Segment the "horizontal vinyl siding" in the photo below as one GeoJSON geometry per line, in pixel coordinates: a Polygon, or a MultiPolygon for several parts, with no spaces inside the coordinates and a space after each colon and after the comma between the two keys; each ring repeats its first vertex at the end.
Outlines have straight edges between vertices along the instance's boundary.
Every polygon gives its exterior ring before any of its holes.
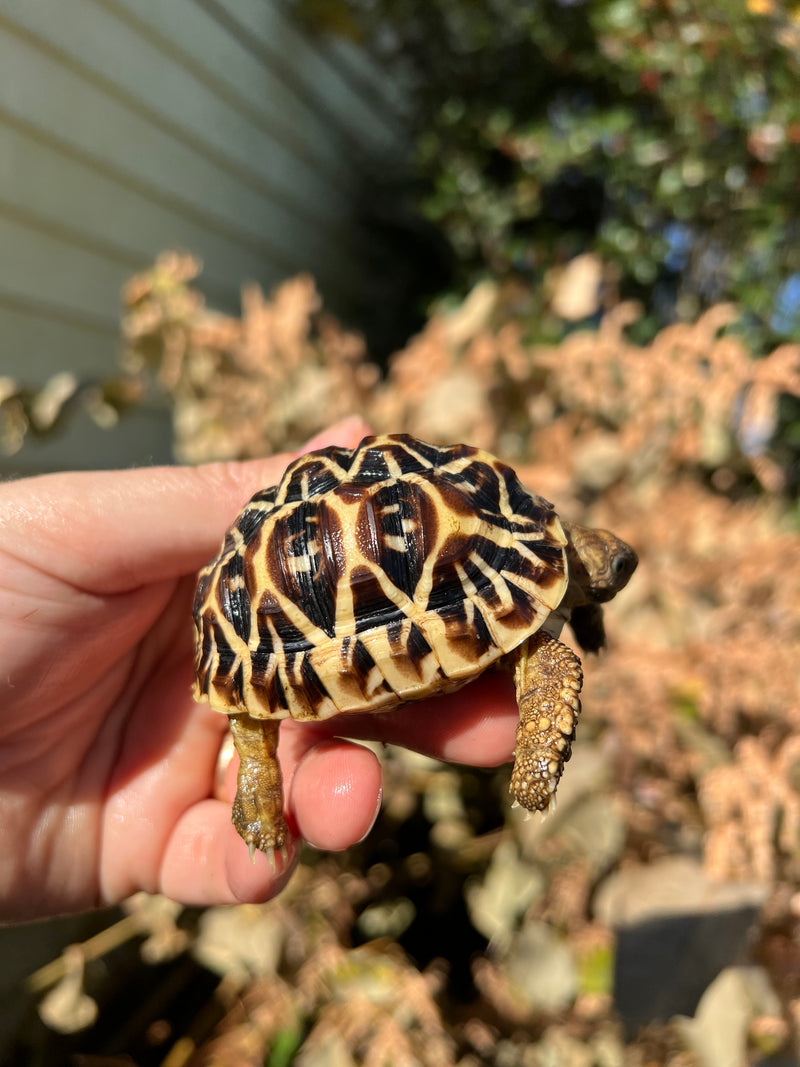
{"type": "MultiPolygon", "coordinates": [[[[184,247],[204,259],[202,287],[213,307],[236,310],[241,283],[253,278],[267,288],[301,269],[313,272],[329,305],[344,312],[358,297],[364,252],[354,221],[365,176],[394,168],[403,153],[402,112],[391,92],[381,93],[382,74],[350,46],[321,46],[293,25],[287,7],[275,0],[0,0],[0,372],[35,383],[64,368],[86,377],[112,372],[116,362],[120,286],[165,248],[184,247]]],[[[65,463],[92,465],[93,456],[75,456],[67,441],[60,453],[65,463]]],[[[25,470],[29,461],[21,454],[10,461],[12,469],[25,470]]],[[[136,461],[128,439],[119,461],[136,461]]]]}
{"type": "MultiPolygon", "coordinates": [[[[305,199],[291,198],[278,182],[270,145],[261,160],[265,174],[262,180],[255,171],[227,162],[219,145],[199,146],[195,137],[172,130],[93,84],[70,67],[57,63],[32,40],[7,34],[0,18],[0,77],[12,83],[10,92],[4,94],[2,114],[28,127],[33,137],[41,130],[67,151],[75,152],[89,168],[99,166],[121,183],[140,189],[157,202],[169,205],[175,213],[193,217],[216,232],[225,233],[244,247],[256,248],[265,258],[280,257],[285,270],[295,270],[319,261],[322,276],[335,245],[341,273],[355,269],[347,249],[338,244],[347,233],[346,221],[340,213],[344,202],[338,198],[322,203],[314,194],[325,188],[321,181],[310,190],[298,173],[298,186],[305,199]]],[[[70,0],[71,14],[81,0],[70,0]]]]}
{"type": "Polygon", "coordinates": [[[186,70],[192,72],[219,96],[286,144],[296,156],[306,158],[336,181],[347,186],[355,166],[371,168],[381,155],[396,156],[403,112],[393,103],[396,91],[366,57],[358,57],[345,45],[348,60],[340,62],[338,42],[327,43],[323,53],[315,42],[306,40],[287,18],[279,0],[261,0],[248,4],[200,0],[104,0],[103,5],[124,15],[161,50],[177,58],[186,70]],[[372,71],[372,81],[360,76],[361,69],[372,71]],[[194,30],[190,36],[184,31],[190,22],[194,30]],[[354,89],[351,74],[362,84],[354,89]]]}
{"type": "Polygon", "coordinates": [[[123,415],[117,425],[111,429],[100,428],[85,411],[77,410],[66,428],[42,438],[29,437],[21,452],[5,461],[0,471],[2,477],[17,477],[64,470],[87,469],[115,469],[123,467],[146,466],[170,463],[172,435],[169,415],[162,407],[144,406],[123,415]]]}
{"type": "Polygon", "coordinates": [[[100,253],[82,247],[33,225],[33,220],[21,220],[4,217],[0,212],[0,249],[11,251],[11,255],[0,254],[0,295],[11,303],[29,300],[35,307],[38,293],[42,298],[41,303],[53,311],[84,318],[97,327],[113,328],[116,321],[120,289],[129,273],[125,266],[100,253]]]}
{"type": "Polygon", "coordinates": [[[54,373],[54,368],[69,369],[83,382],[92,380],[97,376],[98,368],[108,367],[109,354],[113,360],[120,348],[118,321],[105,325],[71,312],[54,311],[42,304],[10,299],[0,305],[0,336],[9,367],[15,369],[18,376],[31,383],[41,383],[54,373]]]}
{"type": "Polygon", "coordinates": [[[204,289],[217,307],[235,308],[241,276],[264,277],[265,259],[254,248],[244,247],[228,236],[209,229],[197,216],[178,214],[170,203],[147,196],[140,188],[120,183],[108,173],[36,136],[30,130],[0,122],[0,189],[3,195],[0,214],[28,221],[32,229],[44,229],[79,247],[88,247],[125,266],[132,273],[151,262],[154,248],[159,249],[166,233],[174,245],[193,250],[205,259],[204,289]]]}

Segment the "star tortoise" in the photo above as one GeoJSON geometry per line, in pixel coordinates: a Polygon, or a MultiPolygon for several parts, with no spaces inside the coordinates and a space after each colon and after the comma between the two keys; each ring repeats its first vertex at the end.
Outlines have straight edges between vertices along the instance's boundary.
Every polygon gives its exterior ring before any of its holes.
{"type": "Polygon", "coordinates": [[[559,520],[550,502],[524,489],[514,471],[487,452],[468,446],[438,447],[398,434],[365,438],[354,450],[332,447],[305,454],[290,464],[278,485],[256,493],[238,516],[214,559],[200,572],[194,606],[196,638],[196,698],[227,714],[241,763],[232,821],[247,845],[273,856],[288,840],[277,751],[280,719],[312,721],[344,713],[383,711],[430,695],[456,690],[503,658],[513,667],[520,714],[510,791],[517,802],[529,810],[548,810],[570,751],[580,708],[581,664],[574,652],[558,640],[563,625],[569,622],[582,649],[595,652],[605,643],[601,605],[625,586],[638,562],[633,549],[610,533],[559,520]]]}

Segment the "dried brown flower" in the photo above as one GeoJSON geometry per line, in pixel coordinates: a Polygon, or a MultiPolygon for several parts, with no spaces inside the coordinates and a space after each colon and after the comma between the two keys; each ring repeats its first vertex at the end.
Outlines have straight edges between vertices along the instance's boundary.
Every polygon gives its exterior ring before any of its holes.
{"type": "Polygon", "coordinates": [[[323,313],[315,285],[309,276],[300,276],[281,285],[268,301],[254,284],[243,291],[241,320],[207,310],[201,296],[186,285],[201,269],[195,258],[170,254],[160,257],[154,269],[133,279],[124,295],[127,311],[122,325],[125,341],[124,368],[130,374],[145,376],[150,372],[173,399],[176,456],[183,462],[253,457],[295,446],[329,423],[362,409],[367,395],[377,379],[378,370],[366,360],[363,342],[323,313]]]}

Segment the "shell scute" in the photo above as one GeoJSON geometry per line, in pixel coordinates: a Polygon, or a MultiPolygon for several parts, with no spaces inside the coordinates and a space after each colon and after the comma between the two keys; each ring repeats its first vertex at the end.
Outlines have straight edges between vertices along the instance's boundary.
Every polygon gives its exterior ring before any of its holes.
{"type": "Polygon", "coordinates": [[[364,458],[360,464],[353,478],[353,484],[357,486],[371,485],[386,481],[392,477],[388,459],[388,453],[378,449],[370,449],[365,452],[364,458]]]}
{"type": "MultiPolygon", "coordinates": [[[[484,538],[476,535],[468,536],[459,533],[450,535],[440,547],[432,573],[431,589],[427,601],[426,610],[437,611],[464,598],[465,590],[463,575],[467,566],[471,565],[472,583],[476,591],[493,583],[490,575],[496,571],[494,565],[498,553],[495,545],[487,544],[484,538]]],[[[471,590],[466,590],[467,596],[471,590]]]]}
{"type": "Polygon", "coordinates": [[[246,710],[258,717],[316,718],[341,712],[384,708],[461,685],[521,643],[558,605],[566,587],[565,535],[549,502],[524,490],[513,471],[486,453],[464,445],[441,449],[399,434],[367,439],[353,451],[334,447],[304,456],[290,465],[279,485],[256,494],[234,524],[217,556],[201,573],[195,602],[197,695],[224,711],[246,710]]]}
{"type": "Polygon", "coordinates": [[[358,635],[365,630],[388,625],[394,621],[405,617],[404,608],[387,595],[374,571],[365,566],[354,567],[350,576],[350,583],[354,613],[355,631],[358,635]]]}
{"type": "Polygon", "coordinates": [[[256,615],[259,640],[258,649],[263,654],[268,652],[279,656],[282,652],[293,653],[310,649],[314,643],[312,634],[297,621],[293,621],[284,606],[286,600],[280,599],[268,589],[261,595],[256,615]]]}
{"type": "Polygon", "coordinates": [[[537,610],[529,594],[511,581],[506,582],[512,601],[512,608],[503,614],[503,622],[507,627],[516,629],[529,634],[537,616],[537,610]]]}
{"type": "Polygon", "coordinates": [[[392,476],[413,474],[428,471],[441,466],[442,449],[404,434],[393,434],[382,437],[368,438],[363,444],[367,456],[376,450],[380,452],[386,457],[392,476]]]}
{"type": "Polygon", "coordinates": [[[226,575],[220,575],[218,583],[218,599],[223,614],[226,618],[230,619],[235,630],[245,642],[249,641],[251,620],[249,598],[245,587],[243,575],[243,558],[236,554],[231,561],[231,565],[226,575]]]}
{"type": "MultiPolygon", "coordinates": [[[[269,511],[264,508],[250,507],[241,513],[236,523],[236,528],[241,535],[243,544],[247,546],[257,537],[261,528],[268,517],[269,511]]],[[[270,505],[274,502],[270,501],[270,505]]]]}

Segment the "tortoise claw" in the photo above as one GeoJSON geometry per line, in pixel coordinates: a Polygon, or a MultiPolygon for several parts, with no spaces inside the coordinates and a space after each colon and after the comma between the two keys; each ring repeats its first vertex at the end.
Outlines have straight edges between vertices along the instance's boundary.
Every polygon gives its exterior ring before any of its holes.
{"type": "MultiPolygon", "coordinates": [[[[288,863],[288,850],[284,844],[279,847],[266,849],[265,851],[272,875],[274,875],[287,867],[288,863]]],[[[251,859],[253,854],[251,850],[251,859]]]]}
{"type": "Polygon", "coordinates": [[[247,845],[251,864],[255,864],[255,856],[257,851],[263,851],[267,858],[272,875],[286,868],[289,862],[289,854],[287,846],[283,839],[280,844],[262,843],[255,837],[250,835],[244,839],[247,845]]]}

